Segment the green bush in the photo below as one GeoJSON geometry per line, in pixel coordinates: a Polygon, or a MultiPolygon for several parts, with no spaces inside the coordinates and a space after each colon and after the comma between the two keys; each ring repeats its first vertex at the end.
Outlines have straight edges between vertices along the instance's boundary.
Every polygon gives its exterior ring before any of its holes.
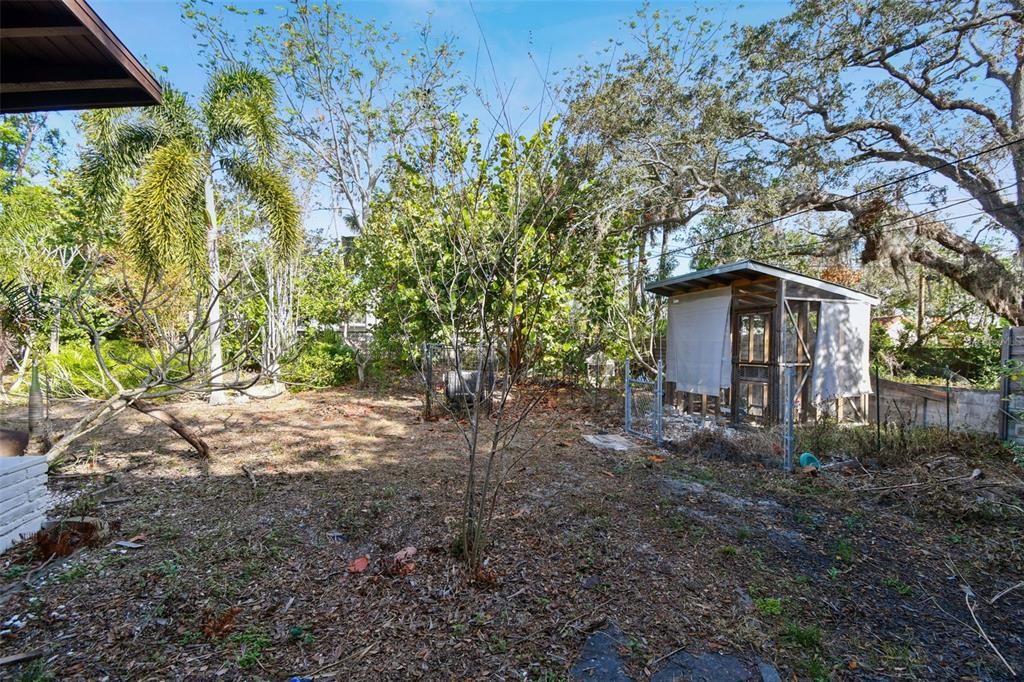
{"type": "MultiPolygon", "coordinates": [[[[103,397],[116,389],[103,375],[98,367],[94,351],[86,339],[74,339],[63,344],[58,353],[46,356],[44,371],[48,377],[51,391],[58,396],[74,395],[82,392],[93,397],[103,397]]],[[[105,362],[115,378],[127,387],[138,385],[147,375],[146,369],[152,362],[146,349],[128,340],[105,340],[100,343],[105,362]]]]}
{"type": "Polygon", "coordinates": [[[304,340],[297,355],[283,366],[282,377],[286,383],[297,384],[299,388],[306,386],[322,387],[337,386],[350,382],[356,377],[356,366],[353,350],[341,344],[324,338],[314,338],[304,340]]]}

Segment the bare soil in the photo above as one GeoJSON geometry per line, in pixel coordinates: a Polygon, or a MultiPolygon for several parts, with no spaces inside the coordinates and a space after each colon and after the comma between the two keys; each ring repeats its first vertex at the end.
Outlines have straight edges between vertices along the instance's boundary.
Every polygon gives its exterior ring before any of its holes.
{"type": "Polygon", "coordinates": [[[1014,669],[1024,672],[1024,587],[991,599],[1024,578],[1024,514],[1019,467],[972,453],[936,453],[946,461],[912,463],[884,470],[788,477],[761,463],[709,457],[722,450],[710,442],[665,452],[644,443],[625,453],[598,451],[580,438],[601,428],[583,400],[566,391],[543,404],[523,436],[544,438],[510,479],[488,554],[498,582],[490,586],[471,582],[451,550],[461,500],[463,463],[456,427],[451,421],[422,422],[415,394],[346,390],[300,393],[270,401],[215,408],[197,402],[174,405],[177,415],[201,430],[213,450],[206,463],[159,423],[129,414],[82,440],[51,483],[58,516],[87,514],[108,520],[115,541],[133,540],[139,549],[106,543],[44,566],[31,541],[12,549],[0,561],[8,591],[0,608],[0,657],[39,652],[35,660],[0,667],[0,677],[61,680],[224,679],[565,679],[589,633],[612,622],[623,633],[620,649],[633,679],[647,679],[674,650],[721,651],[773,663],[785,679],[1012,679],[1008,670],[978,632],[965,600],[968,588],[982,629],[1014,669]],[[386,559],[407,546],[416,546],[415,567],[402,576],[383,572],[386,559]],[[350,561],[368,555],[368,571],[349,573],[350,561]]]}

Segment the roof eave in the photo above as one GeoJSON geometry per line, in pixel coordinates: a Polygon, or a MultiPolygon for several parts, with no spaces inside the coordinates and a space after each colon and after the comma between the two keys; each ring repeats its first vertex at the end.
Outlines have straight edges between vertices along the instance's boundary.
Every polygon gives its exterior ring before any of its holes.
{"type": "MultiPolygon", "coordinates": [[[[673,288],[685,282],[725,275],[738,271],[748,271],[802,284],[846,298],[876,306],[880,303],[880,298],[847,287],[797,273],[789,270],[748,259],[716,267],[650,283],[644,288],[648,291],[659,295],[670,296],[687,292],[673,288]]],[[[722,282],[718,286],[729,286],[729,284],[722,282]]]]}

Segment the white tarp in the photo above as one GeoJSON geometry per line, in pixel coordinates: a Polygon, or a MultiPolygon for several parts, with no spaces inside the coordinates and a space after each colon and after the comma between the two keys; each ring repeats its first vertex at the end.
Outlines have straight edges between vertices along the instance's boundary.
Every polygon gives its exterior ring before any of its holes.
{"type": "Polygon", "coordinates": [[[718,396],[721,388],[728,388],[731,381],[731,350],[729,346],[729,316],[732,292],[730,287],[721,287],[678,296],[669,299],[668,315],[666,379],[676,382],[676,390],[718,396]]]}
{"type": "Polygon", "coordinates": [[[812,379],[812,398],[815,403],[870,393],[869,358],[870,304],[854,302],[829,302],[823,301],[820,306],[812,379]]]}

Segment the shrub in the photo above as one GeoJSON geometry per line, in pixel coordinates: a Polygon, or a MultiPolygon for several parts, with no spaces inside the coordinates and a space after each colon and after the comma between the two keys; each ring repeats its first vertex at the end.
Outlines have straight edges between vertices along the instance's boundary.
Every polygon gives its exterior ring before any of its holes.
{"type": "MultiPolygon", "coordinates": [[[[98,366],[94,352],[89,342],[83,338],[64,342],[58,353],[47,356],[45,370],[49,379],[51,390],[57,397],[84,393],[92,397],[104,397],[116,388],[105,379],[98,366]]],[[[151,364],[151,357],[146,349],[128,340],[103,340],[100,345],[104,360],[114,377],[125,386],[134,386],[141,382],[147,374],[146,368],[151,364]]]]}
{"type": "Polygon", "coordinates": [[[356,375],[356,365],[353,352],[350,348],[334,341],[322,338],[312,338],[303,340],[297,355],[283,366],[282,377],[285,382],[298,385],[300,387],[325,387],[342,385],[353,380],[356,375]]]}

